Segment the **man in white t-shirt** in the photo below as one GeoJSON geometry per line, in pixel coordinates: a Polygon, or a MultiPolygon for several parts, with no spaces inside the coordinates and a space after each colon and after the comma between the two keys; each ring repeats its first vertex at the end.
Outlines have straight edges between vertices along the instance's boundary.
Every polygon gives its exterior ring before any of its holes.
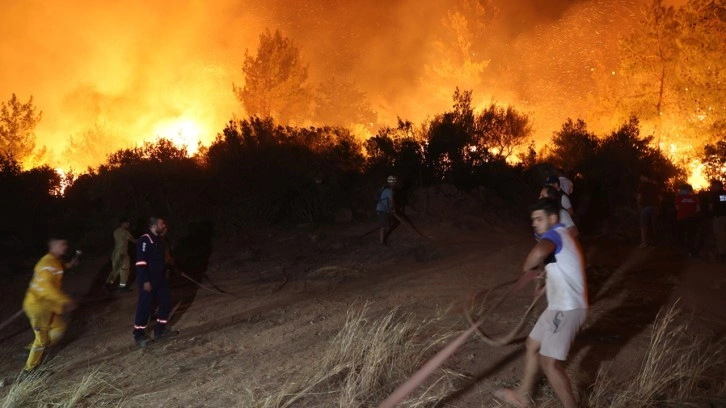
{"type": "Polygon", "coordinates": [[[572,195],[572,194],[574,190],[574,186],[571,180],[564,176],[559,176],[558,179],[559,179],[559,183],[561,190],[567,194],[568,196],[572,195]]]}
{"type": "Polygon", "coordinates": [[[554,262],[545,265],[546,282],[545,286],[548,304],[526,340],[526,352],[524,372],[521,384],[517,389],[499,389],[493,394],[496,398],[517,407],[528,407],[533,405],[532,394],[541,368],[560,401],[565,408],[577,407],[569,379],[561,363],[565,360],[576,335],[586,318],[588,307],[587,286],[582,252],[576,241],[559,222],[557,202],[550,199],[541,199],[533,206],[531,214],[532,224],[536,232],[541,238],[528,255],[523,266],[524,271],[530,271],[541,267],[550,255],[554,254],[554,262]]]}
{"type": "Polygon", "coordinates": [[[545,185],[554,187],[558,192],[560,196],[561,204],[561,208],[567,210],[571,216],[574,212],[570,199],[566,192],[563,191],[560,185],[560,179],[556,176],[548,176],[545,182],[545,185]]]}
{"type": "MultiPolygon", "coordinates": [[[[562,208],[560,208],[559,213],[559,222],[564,225],[564,226],[573,237],[577,238],[579,234],[579,231],[576,226],[573,219],[569,212],[562,208]]],[[[558,195],[558,191],[552,186],[544,186],[540,192],[539,198],[541,199],[548,198],[557,201],[558,195]]]]}

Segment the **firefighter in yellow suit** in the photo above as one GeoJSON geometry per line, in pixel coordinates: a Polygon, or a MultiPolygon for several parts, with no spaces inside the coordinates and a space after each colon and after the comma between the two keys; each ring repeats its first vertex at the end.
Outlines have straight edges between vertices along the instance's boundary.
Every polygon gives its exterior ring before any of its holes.
{"type": "Polygon", "coordinates": [[[35,339],[33,343],[24,370],[27,374],[39,365],[45,348],[55,344],[62,338],[66,328],[66,324],[61,315],[76,308],[76,303],[66,294],[61,290],[64,269],[77,265],[79,259],[75,258],[65,265],[62,259],[68,248],[67,240],[54,238],[49,241],[49,252],[39,260],[35,267],[33,276],[23,302],[23,309],[29,320],[35,334],[35,339]]]}
{"type": "Polygon", "coordinates": [[[130,291],[131,289],[127,284],[129,276],[130,264],[130,258],[128,252],[128,242],[137,243],[129,229],[130,223],[127,218],[122,218],[119,223],[119,227],[113,232],[114,242],[114,247],[112,255],[112,269],[106,280],[106,285],[107,289],[111,290],[117,277],[120,279],[119,283],[118,290],[123,291],[130,291]]]}

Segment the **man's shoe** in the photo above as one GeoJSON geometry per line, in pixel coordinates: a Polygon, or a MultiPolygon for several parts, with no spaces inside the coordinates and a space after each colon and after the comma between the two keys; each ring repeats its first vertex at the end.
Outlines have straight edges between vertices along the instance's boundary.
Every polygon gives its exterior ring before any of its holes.
{"type": "Polygon", "coordinates": [[[135,343],[137,346],[142,348],[147,346],[148,345],[154,341],[152,339],[145,336],[143,337],[141,337],[135,338],[135,343]]]}
{"type": "Polygon", "coordinates": [[[119,292],[123,292],[127,293],[132,291],[132,290],[131,286],[120,286],[115,290],[119,292]]]}
{"type": "Polygon", "coordinates": [[[155,340],[159,340],[171,338],[176,336],[180,333],[179,332],[178,330],[165,330],[164,332],[155,335],[155,340]]]}

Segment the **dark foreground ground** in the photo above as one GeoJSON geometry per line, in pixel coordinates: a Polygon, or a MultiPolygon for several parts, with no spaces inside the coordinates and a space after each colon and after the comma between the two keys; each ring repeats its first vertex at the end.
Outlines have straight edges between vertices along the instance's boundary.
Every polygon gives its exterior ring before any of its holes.
{"type": "MultiPolygon", "coordinates": [[[[63,395],[92,373],[104,383],[80,401],[79,406],[178,407],[248,406],[253,390],[276,388],[304,373],[330,348],[330,340],[344,325],[348,312],[365,307],[367,316],[380,317],[396,307],[421,319],[438,316],[455,331],[467,328],[460,312],[479,292],[517,279],[524,257],[534,241],[525,223],[511,221],[491,222],[475,219],[453,222],[418,218],[416,226],[436,240],[428,240],[403,225],[392,237],[390,247],[379,247],[375,234],[363,236],[375,224],[321,227],[302,226],[294,230],[258,230],[225,242],[180,242],[177,248],[179,269],[205,286],[205,290],[174,274],[172,288],[176,310],[172,324],[182,332],[177,338],[141,350],[132,346],[131,329],[137,292],[108,294],[101,286],[110,263],[105,255],[89,256],[79,268],[66,274],[65,287],[83,303],[71,316],[67,339],[51,353],[52,386],[36,392],[46,396],[44,402],[24,402],[28,407],[63,401],[63,395]]],[[[586,391],[602,368],[614,379],[626,381],[637,370],[648,347],[653,322],[660,309],[678,302],[689,335],[723,343],[726,326],[726,287],[716,287],[726,275],[726,268],[705,256],[691,260],[670,246],[637,249],[637,243],[606,236],[583,238],[592,307],[589,320],[579,336],[567,367],[580,394],[586,391]]],[[[456,377],[456,390],[439,407],[499,407],[490,395],[494,388],[515,383],[521,370],[522,342],[503,347],[490,347],[473,337],[445,365],[456,377]]],[[[8,405],[11,380],[24,364],[23,346],[33,338],[24,316],[1,331],[0,377],[5,379],[0,395],[8,405]]],[[[518,321],[532,294],[527,290],[509,299],[485,325],[491,333],[503,333],[518,321]]],[[[3,288],[2,321],[19,309],[26,282],[17,282],[3,288]]],[[[726,386],[726,374],[706,391],[716,402],[726,386]]],[[[291,406],[328,406],[309,402],[291,406]]],[[[546,402],[549,391],[545,388],[539,398],[546,402]]]]}

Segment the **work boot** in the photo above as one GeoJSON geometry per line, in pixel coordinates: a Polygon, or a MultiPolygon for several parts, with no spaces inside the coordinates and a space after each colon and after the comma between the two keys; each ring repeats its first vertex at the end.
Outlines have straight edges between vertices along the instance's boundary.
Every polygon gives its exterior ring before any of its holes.
{"type": "Polygon", "coordinates": [[[132,291],[132,290],[131,286],[123,285],[124,286],[119,285],[116,290],[116,291],[120,292],[124,292],[127,293],[132,291]]]}

